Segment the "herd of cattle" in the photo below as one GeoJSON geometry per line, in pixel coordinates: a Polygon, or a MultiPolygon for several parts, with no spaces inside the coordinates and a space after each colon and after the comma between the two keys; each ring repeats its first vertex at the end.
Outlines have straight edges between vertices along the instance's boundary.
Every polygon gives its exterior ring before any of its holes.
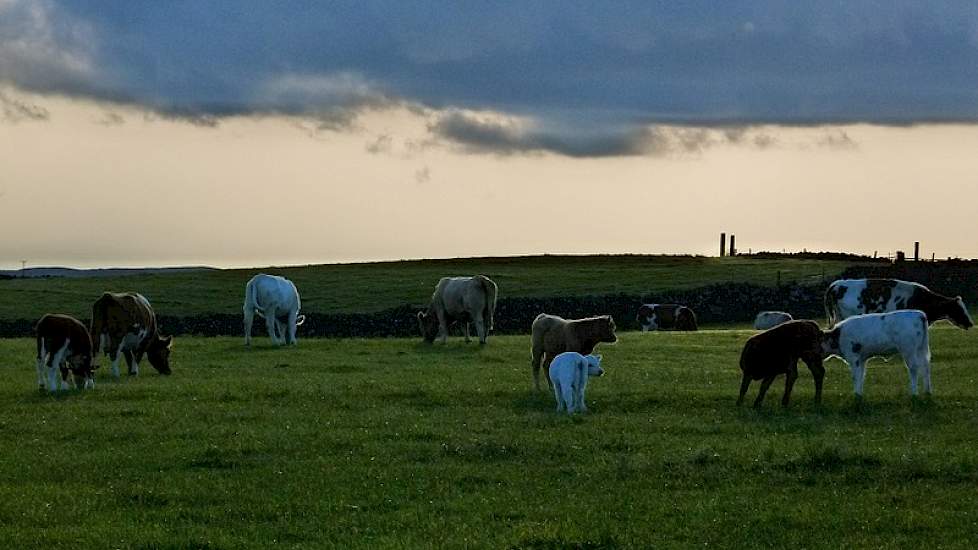
{"type": "MultiPolygon", "coordinates": [[[[752,380],[762,380],[754,406],[759,406],[773,380],[783,373],[787,379],[781,405],[787,406],[797,374],[797,361],[804,361],[814,377],[816,402],[820,401],[824,373],[823,360],[837,355],[850,366],[856,400],[862,399],[866,360],[874,357],[901,354],[909,371],[911,395],[917,395],[918,378],[922,379],[925,393],[931,392],[928,326],[943,319],[965,329],[974,325],[962,298],[942,296],[917,283],[888,279],[835,280],[825,292],[825,308],[830,329],[824,330],[812,320],[795,320],[786,312],[764,311],[757,314],[754,325],[761,332],[748,338],[740,357],[742,376],[738,404],[742,402],[752,380]]],[[[113,377],[119,378],[119,361],[125,359],[129,374],[136,375],[143,355],[160,374],[170,374],[169,356],[173,338],[161,336],[151,304],[139,293],[105,293],[94,302],[90,328],[71,316],[47,313],[36,324],[38,386],[52,392],[68,389],[69,373],[76,387],[94,388],[95,361],[101,352],[110,358],[113,377]]],[[[558,411],[584,411],[584,393],[588,377],[603,375],[600,356],[591,355],[598,344],[617,342],[615,321],[608,315],[569,320],[541,312],[531,325],[533,386],[539,391],[541,367],[555,395],[558,411]]],[[[461,323],[468,343],[470,324],[474,324],[480,343],[485,344],[492,329],[498,286],[486,276],[444,277],[438,283],[427,308],[416,316],[425,342],[445,341],[451,324],[461,323]]],[[[264,318],[269,337],[276,345],[296,343],[296,327],[304,321],[296,285],[281,276],[258,274],[247,283],[243,308],[245,344],[250,344],[254,315],[264,318]]],[[[642,304],[635,318],[643,330],[697,330],[696,314],[688,307],[676,304],[642,304]]]]}

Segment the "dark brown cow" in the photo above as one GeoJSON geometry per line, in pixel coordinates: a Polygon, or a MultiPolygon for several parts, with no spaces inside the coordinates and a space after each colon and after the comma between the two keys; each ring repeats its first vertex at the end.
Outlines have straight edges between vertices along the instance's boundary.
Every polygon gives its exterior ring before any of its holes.
{"type": "Polygon", "coordinates": [[[44,389],[47,378],[47,389],[51,392],[68,389],[67,379],[69,371],[73,374],[73,381],[76,387],[83,384],[85,388],[94,388],[94,376],[92,362],[93,355],[92,342],[88,331],[80,321],[67,315],[59,314],[47,314],[42,317],[35,326],[37,356],[37,375],[39,388],[44,389]]]}
{"type": "Polygon", "coordinates": [[[656,330],[696,331],[698,328],[695,314],[690,308],[677,304],[644,304],[639,308],[636,319],[643,331],[656,330]]]}
{"type": "Polygon", "coordinates": [[[114,377],[119,378],[118,364],[121,357],[125,357],[130,375],[138,375],[138,364],[145,353],[151,365],[161,374],[169,375],[171,371],[169,360],[172,336],[160,337],[155,314],[147,299],[137,293],[110,293],[106,292],[93,304],[91,333],[94,345],[93,356],[97,356],[100,351],[109,356],[112,363],[112,373],[114,377]]]}
{"type": "Polygon", "coordinates": [[[604,342],[613,343],[617,341],[614,319],[608,315],[575,320],[566,320],[560,317],[542,313],[537,316],[532,324],[532,363],[535,389],[540,390],[539,373],[542,364],[549,386],[552,386],[549,374],[549,366],[554,357],[564,352],[575,352],[585,355],[590,355],[598,343],[604,342]]]}
{"type": "Polygon", "coordinates": [[[747,340],[740,358],[740,367],[743,373],[737,405],[741,405],[752,380],[763,380],[753,407],[760,407],[766,392],[777,375],[786,374],[785,390],[782,400],[782,407],[788,405],[792,389],[797,376],[797,360],[802,359],[811,371],[815,382],[815,402],[820,403],[825,370],[823,366],[822,332],[818,324],[809,320],[792,320],[753,336],[747,340]]]}

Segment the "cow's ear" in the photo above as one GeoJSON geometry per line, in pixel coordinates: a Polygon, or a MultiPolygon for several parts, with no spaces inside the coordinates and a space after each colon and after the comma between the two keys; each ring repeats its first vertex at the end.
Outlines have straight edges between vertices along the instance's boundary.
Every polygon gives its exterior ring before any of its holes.
{"type": "Polygon", "coordinates": [[[417,313],[417,317],[419,320],[423,320],[425,317],[425,312],[423,311],[418,311],[417,313]]]}
{"type": "Polygon", "coordinates": [[[165,344],[166,349],[171,349],[172,347],[172,335],[161,339],[165,344]]]}
{"type": "Polygon", "coordinates": [[[600,355],[596,355],[593,357],[595,357],[598,363],[600,363],[602,359],[602,356],[600,355]]]}

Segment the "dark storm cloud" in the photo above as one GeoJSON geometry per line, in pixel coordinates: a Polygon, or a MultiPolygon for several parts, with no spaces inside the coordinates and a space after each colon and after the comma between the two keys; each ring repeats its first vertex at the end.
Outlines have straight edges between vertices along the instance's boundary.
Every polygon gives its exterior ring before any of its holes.
{"type": "MultiPolygon", "coordinates": [[[[543,150],[576,156],[619,155],[657,149],[656,131],[644,128],[658,124],[729,128],[762,125],[818,125],[857,122],[888,124],[978,121],[978,3],[971,0],[922,3],[908,0],[798,3],[793,1],[617,3],[554,1],[507,3],[383,2],[271,2],[79,0],[60,2],[0,1],[0,82],[36,92],[67,94],[136,105],[205,126],[229,115],[288,114],[314,118],[326,129],[348,129],[362,109],[394,104],[439,110],[496,111],[532,121],[532,129],[522,131],[448,114],[432,125],[439,135],[473,149],[504,153],[543,150]]],[[[694,151],[717,137],[692,131],[675,139],[672,146],[694,151]]],[[[771,142],[751,136],[757,146],[771,142]]]]}

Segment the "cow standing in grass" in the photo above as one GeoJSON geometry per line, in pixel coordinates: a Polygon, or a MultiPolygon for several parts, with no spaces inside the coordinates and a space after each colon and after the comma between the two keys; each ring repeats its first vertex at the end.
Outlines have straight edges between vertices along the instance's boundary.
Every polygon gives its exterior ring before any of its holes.
{"type": "Polygon", "coordinates": [[[76,387],[94,388],[93,347],[89,332],[83,324],[76,319],[67,315],[57,314],[47,314],[42,317],[35,326],[36,340],[36,364],[38,387],[43,390],[47,379],[47,389],[51,392],[68,389],[68,372],[73,373],[73,381],[76,387]]]}
{"type": "Polygon", "coordinates": [[[576,352],[582,355],[590,355],[597,344],[602,342],[613,343],[617,341],[616,328],[613,318],[607,315],[574,320],[567,320],[557,316],[541,313],[536,317],[531,326],[532,356],[531,363],[533,370],[534,386],[536,390],[540,391],[539,374],[542,365],[548,384],[552,387],[549,371],[549,366],[556,356],[565,352],[576,352]]]}
{"type": "Polygon", "coordinates": [[[144,355],[148,358],[150,365],[161,374],[167,375],[171,374],[169,358],[172,344],[172,336],[162,337],[159,332],[155,312],[146,298],[137,293],[113,293],[105,292],[94,304],[92,310],[91,333],[94,347],[93,356],[97,356],[101,352],[109,356],[113,378],[119,378],[119,362],[122,357],[126,360],[129,375],[139,375],[139,363],[144,355]]]}
{"type": "Polygon", "coordinates": [[[862,400],[867,361],[874,357],[884,357],[898,352],[903,358],[908,370],[911,395],[916,396],[918,392],[918,377],[923,379],[925,393],[930,394],[932,390],[930,376],[930,353],[928,331],[928,317],[921,310],[902,310],[893,312],[853,316],[840,322],[824,334],[822,341],[823,352],[825,356],[833,355],[841,357],[850,367],[855,395],[858,403],[862,400]]]}
{"type": "Polygon", "coordinates": [[[922,310],[931,324],[944,318],[960,328],[968,329],[974,324],[960,296],[949,297],[933,292],[921,284],[894,279],[848,279],[834,281],[825,292],[824,303],[829,327],[854,315],[889,312],[901,310],[922,310]]]}
{"type": "Polygon", "coordinates": [[[488,333],[494,329],[494,313],[496,305],[497,285],[483,274],[471,277],[446,277],[439,279],[429,305],[425,311],[418,312],[417,317],[421,333],[425,342],[432,343],[438,337],[443,343],[447,340],[448,328],[452,321],[462,322],[464,326],[465,341],[470,343],[469,322],[474,323],[480,344],[487,344],[488,333]]]}
{"type": "Polygon", "coordinates": [[[291,281],[283,277],[258,273],[246,285],[245,298],[243,308],[245,341],[245,345],[250,345],[254,314],[264,318],[269,337],[275,345],[296,344],[297,327],[304,322],[306,316],[298,314],[301,306],[298,290],[291,281]]]}
{"type": "Polygon", "coordinates": [[[755,408],[760,406],[769,387],[776,377],[781,374],[786,374],[785,389],[782,399],[782,406],[787,408],[794,383],[798,377],[797,364],[799,359],[803,360],[813,376],[815,387],[815,403],[820,404],[825,370],[823,366],[822,332],[817,322],[806,320],[792,320],[750,337],[745,344],[740,359],[740,367],[742,371],[742,380],[737,404],[741,405],[752,380],[763,380],[753,405],[755,408]]]}
{"type": "Polygon", "coordinates": [[[600,355],[584,355],[574,352],[565,352],[556,356],[549,367],[549,378],[552,382],[557,405],[556,412],[566,411],[568,415],[577,412],[587,412],[585,401],[585,392],[589,377],[596,376],[603,376],[604,372],[600,365],[602,359],[600,355]]]}

